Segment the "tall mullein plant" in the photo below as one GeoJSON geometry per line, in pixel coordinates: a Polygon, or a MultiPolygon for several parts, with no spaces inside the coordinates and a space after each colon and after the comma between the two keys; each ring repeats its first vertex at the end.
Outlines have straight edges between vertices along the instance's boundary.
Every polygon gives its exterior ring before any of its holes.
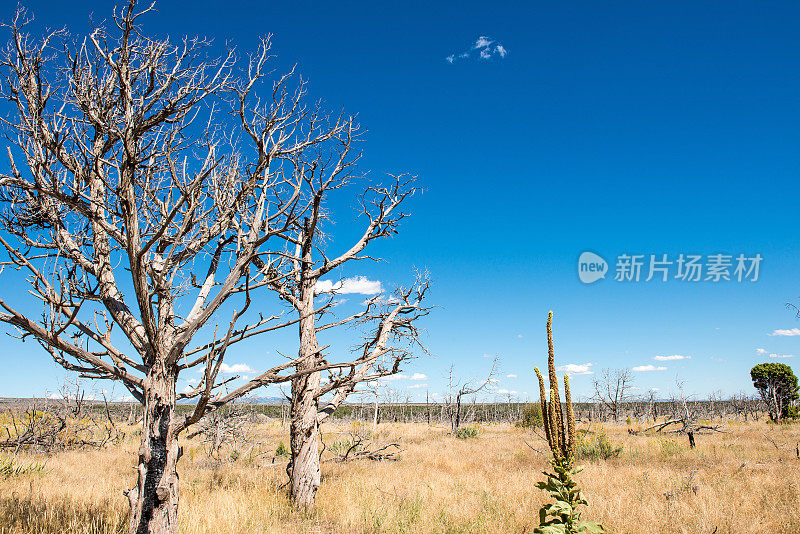
{"type": "Polygon", "coordinates": [[[548,401],[543,377],[537,366],[535,370],[538,379],[545,434],[553,456],[551,463],[554,473],[543,472],[547,481],[536,483],[537,487],[548,492],[555,502],[543,506],[540,510],[540,524],[533,532],[540,534],[594,534],[606,532],[601,524],[581,520],[580,506],[588,505],[574,479],[580,469],[574,465],[574,455],[577,438],[575,427],[575,418],[572,403],[568,376],[564,375],[565,400],[563,410],[559,392],[559,386],[555,368],[552,329],[552,310],[547,321],[549,390],[550,396],[548,401]]]}

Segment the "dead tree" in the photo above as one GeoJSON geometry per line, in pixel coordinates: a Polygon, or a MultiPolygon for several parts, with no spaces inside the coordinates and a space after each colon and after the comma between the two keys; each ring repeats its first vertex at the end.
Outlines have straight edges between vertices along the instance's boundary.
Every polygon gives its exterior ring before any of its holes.
{"type": "Polygon", "coordinates": [[[308,132],[319,132],[330,139],[329,150],[310,149],[298,151],[290,160],[303,186],[303,218],[294,221],[290,233],[283,235],[287,245],[282,256],[289,261],[277,268],[269,286],[291,307],[299,324],[299,348],[295,363],[298,377],[292,381],[290,439],[292,456],[288,471],[293,502],[299,506],[312,507],[320,480],[319,427],[359,384],[400,372],[401,364],[411,356],[413,347],[420,348],[416,321],[429,312],[422,304],[429,286],[428,281],[420,274],[410,287],[397,289],[392,295],[380,295],[366,301],[362,310],[348,317],[337,318],[333,310],[342,282],[321,284],[323,277],[334,275],[346,263],[374,259],[363,252],[372,242],[395,234],[400,223],[407,215],[402,209],[406,200],[418,190],[406,176],[390,176],[385,186],[357,174],[357,165],[360,155],[353,150],[360,131],[353,118],[339,118],[331,127],[321,117],[309,124],[308,132]],[[365,223],[358,237],[343,251],[332,253],[327,248],[332,219],[331,202],[338,192],[353,190],[359,195],[360,211],[365,223]],[[320,346],[318,335],[327,330],[350,326],[371,329],[349,359],[335,363],[329,361],[328,345],[320,346]],[[328,372],[316,371],[320,366],[328,366],[328,372]],[[321,398],[327,395],[327,400],[321,405],[321,398]]]}
{"type": "Polygon", "coordinates": [[[752,416],[754,420],[757,420],[757,414],[759,410],[759,406],[762,401],[760,397],[756,396],[751,396],[744,392],[739,392],[731,396],[729,401],[732,409],[737,417],[741,417],[746,422],[748,421],[750,416],[752,416]]]}
{"type": "Polygon", "coordinates": [[[496,375],[498,364],[498,358],[494,357],[491,368],[486,378],[482,381],[472,379],[462,383],[454,376],[454,367],[451,365],[448,377],[448,393],[447,406],[449,414],[451,426],[451,432],[454,433],[459,429],[461,422],[461,410],[463,397],[476,394],[484,390],[491,384],[495,382],[494,376],[496,375]]]}
{"type": "MultiPolygon", "coordinates": [[[[303,106],[304,87],[285,75],[268,87],[268,96],[260,101],[255,95],[263,86],[270,52],[267,38],[242,70],[236,67],[234,51],[213,58],[209,41],[186,38],[176,43],[144,35],[138,21],[154,7],[139,9],[132,0],[113,16],[109,29],[98,27],[85,38],[71,39],[63,29],[35,38],[29,32],[31,19],[23,9],[4,28],[10,35],[9,45],[0,53],[0,94],[10,105],[10,114],[1,120],[8,143],[9,169],[0,175],[0,241],[9,259],[2,262],[4,282],[20,270],[31,295],[43,304],[39,318],[23,313],[22,293],[2,289],[0,320],[15,328],[21,341],[34,339],[62,366],[85,377],[120,381],[145,408],[135,487],[130,492],[130,532],[177,532],[179,433],[204,415],[258,387],[299,377],[312,382],[326,366],[320,358],[303,358],[295,370],[293,360],[273,365],[259,376],[229,390],[219,387],[238,377],[223,379],[219,372],[227,349],[240,341],[300,321],[308,333],[308,314],[286,320],[249,311],[254,289],[292,279],[293,266],[280,255],[286,239],[296,239],[296,216],[309,208],[303,193],[307,169],[299,158],[320,145],[337,141],[343,125],[321,128],[318,110],[303,106]],[[175,392],[180,371],[201,368],[200,384],[186,393],[175,392]],[[194,409],[184,416],[175,413],[176,400],[195,400],[194,409]]],[[[382,315],[382,327],[368,353],[382,356],[389,336],[405,330],[425,288],[400,294],[403,304],[382,315]]],[[[397,199],[390,190],[387,208],[371,227],[366,240],[390,232],[394,225],[386,215],[397,199]]],[[[305,300],[314,283],[303,277],[305,300]]],[[[377,303],[361,316],[374,318],[377,303]]]]}
{"type": "Polygon", "coordinates": [[[670,418],[662,422],[654,424],[641,430],[635,430],[629,429],[628,432],[633,435],[644,434],[651,431],[660,432],[682,433],[686,434],[691,450],[696,447],[695,433],[714,432],[724,432],[723,427],[725,423],[724,418],[720,424],[699,424],[698,402],[691,402],[691,397],[685,394],[683,381],[676,379],[677,395],[670,401],[671,407],[670,418]]]}
{"type": "Polygon", "coordinates": [[[58,451],[86,448],[102,448],[109,444],[117,445],[124,439],[125,433],[116,426],[104,395],[102,412],[93,408],[77,381],[73,382],[66,380],[60,390],[60,397],[39,403],[34,398],[23,412],[11,408],[3,412],[6,423],[0,427],[0,438],[5,432],[5,438],[0,440],[0,450],[36,449],[49,454],[58,451]]]}
{"type": "Polygon", "coordinates": [[[600,376],[594,379],[593,385],[595,393],[592,398],[610,412],[614,422],[618,422],[621,409],[626,403],[632,401],[633,381],[633,373],[628,369],[622,369],[612,370],[606,369],[601,372],[600,376]]]}
{"type": "Polygon", "coordinates": [[[68,424],[68,413],[55,409],[46,403],[42,406],[37,406],[36,401],[32,401],[22,414],[12,409],[6,410],[3,415],[6,421],[3,430],[6,436],[0,443],[0,450],[8,450],[12,449],[16,452],[21,449],[36,448],[48,452],[52,452],[59,449],[63,449],[63,436],[68,424]]]}
{"type": "Polygon", "coordinates": [[[399,460],[400,445],[397,443],[391,443],[370,449],[366,446],[364,438],[360,436],[351,436],[352,445],[341,455],[334,459],[339,462],[346,462],[352,460],[366,459],[375,461],[388,460],[395,461],[399,460]]]}
{"type": "Polygon", "coordinates": [[[215,411],[204,416],[198,423],[196,432],[189,433],[188,437],[200,436],[208,458],[213,462],[218,464],[226,458],[234,460],[246,454],[245,447],[249,452],[255,445],[255,434],[252,415],[240,404],[234,404],[228,409],[215,411]],[[228,457],[223,457],[222,453],[223,449],[229,449],[228,457]]]}

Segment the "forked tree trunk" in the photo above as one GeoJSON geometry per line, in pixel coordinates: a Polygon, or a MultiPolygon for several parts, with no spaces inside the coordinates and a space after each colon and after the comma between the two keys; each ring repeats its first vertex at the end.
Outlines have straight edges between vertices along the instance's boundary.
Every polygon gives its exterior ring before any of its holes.
{"type": "Polygon", "coordinates": [[[146,379],[146,403],[139,452],[137,486],[128,493],[131,509],[128,534],[173,534],[178,532],[177,514],[178,508],[178,477],[176,467],[181,451],[174,431],[175,387],[175,374],[166,373],[161,365],[156,364],[146,379]]]}
{"type": "MultiPolygon", "coordinates": [[[[315,372],[295,378],[292,382],[292,408],[290,430],[291,465],[290,469],[291,485],[291,495],[294,505],[300,507],[314,507],[315,497],[321,479],[318,412],[319,404],[316,396],[319,389],[321,378],[321,372],[315,372]]],[[[319,351],[316,333],[313,309],[314,288],[313,281],[305,280],[301,299],[304,305],[299,326],[300,341],[298,371],[314,368],[319,360],[319,351]]]]}

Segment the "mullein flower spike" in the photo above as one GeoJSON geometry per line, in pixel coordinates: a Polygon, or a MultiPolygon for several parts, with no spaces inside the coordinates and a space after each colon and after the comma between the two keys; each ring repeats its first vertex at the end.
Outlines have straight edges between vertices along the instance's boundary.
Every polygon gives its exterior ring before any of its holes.
{"type": "Polygon", "coordinates": [[[601,523],[582,521],[580,507],[587,504],[574,478],[580,469],[575,467],[574,460],[577,442],[575,418],[568,375],[564,376],[565,401],[563,409],[566,413],[566,424],[559,395],[554,356],[554,349],[552,331],[552,312],[549,312],[547,322],[549,387],[545,389],[544,379],[538,367],[534,367],[539,383],[542,417],[545,434],[553,455],[552,466],[555,473],[545,473],[548,481],[536,483],[536,487],[548,492],[554,500],[555,504],[545,504],[540,510],[540,524],[533,530],[534,534],[604,534],[605,531],[601,523]],[[545,395],[548,388],[550,392],[549,403],[545,395]]]}
{"type": "Polygon", "coordinates": [[[566,426],[560,398],[554,358],[554,346],[552,332],[552,311],[548,313],[547,328],[548,350],[548,371],[550,398],[548,403],[546,396],[546,390],[543,377],[538,367],[534,367],[539,383],[541,406],[546,438],[555,457],[567,460],[571,459],[574,453],[576,442],[574,413],[571,401],[568,376],[565,375],[565,396],[566,426]]]}

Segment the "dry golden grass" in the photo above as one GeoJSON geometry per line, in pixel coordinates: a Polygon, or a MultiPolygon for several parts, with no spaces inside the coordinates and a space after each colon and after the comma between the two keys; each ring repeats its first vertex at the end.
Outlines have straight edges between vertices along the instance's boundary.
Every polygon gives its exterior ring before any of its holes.
{"type": "MultiPolygon", "coordinates": [[[[181,533],[307,532],[471,532],[492,533],[531,532],[546,495],[534,487],[548,463],[548,456],[533,452],[524,442],[545,451],[544,443],[525,430],[506,425],[485,425],[477,438],[461,440],[448,435],[445,429],[421,424],[383,424],[377,438],[379,442],[399,441],[403,449],[400,461],[325,462],[316,512],[309,515],[293,511],[281,486],[285,481],[284,462],[271,463],[270,458],[250,452],[237,460],[212,467],[196,439],[184,442],[186,453],[179,465],[181,481],[181,533]]],[[[612,442],[624,445],[621,456],[604,461],[586,463],[579,479],[590,505],[584,517],[602,521],[611,533],[800,533],[800,460],[795,458],[794,446],[800,439],[800,425],[730,424],[726,426],[728,433],[698,436],[698,448],[689,451],[685,437],[648,437],[628,435],[625,425],[604,427],[612,442]]],[[[47,459],[43,472],[13,476],[0,481],[0,532],[52,532],[58,523],[62,532],[117,532],[124,519],[126,501],[120,490],[134,485],[133,463],[137,440],[133,435],[117,448],[59,453],[47,459]],[[25,504],[36,511],[23,521],[25,504]],[[107,518],[87,525],[86,516],[107,518]]],[[[276,422],[259,426],[266,451],[272,451],[286,435],[276,422]]],[[[345,439],[352,425],[342,423],[326,426],[327,459],[333,442],[345,439]]]]}

